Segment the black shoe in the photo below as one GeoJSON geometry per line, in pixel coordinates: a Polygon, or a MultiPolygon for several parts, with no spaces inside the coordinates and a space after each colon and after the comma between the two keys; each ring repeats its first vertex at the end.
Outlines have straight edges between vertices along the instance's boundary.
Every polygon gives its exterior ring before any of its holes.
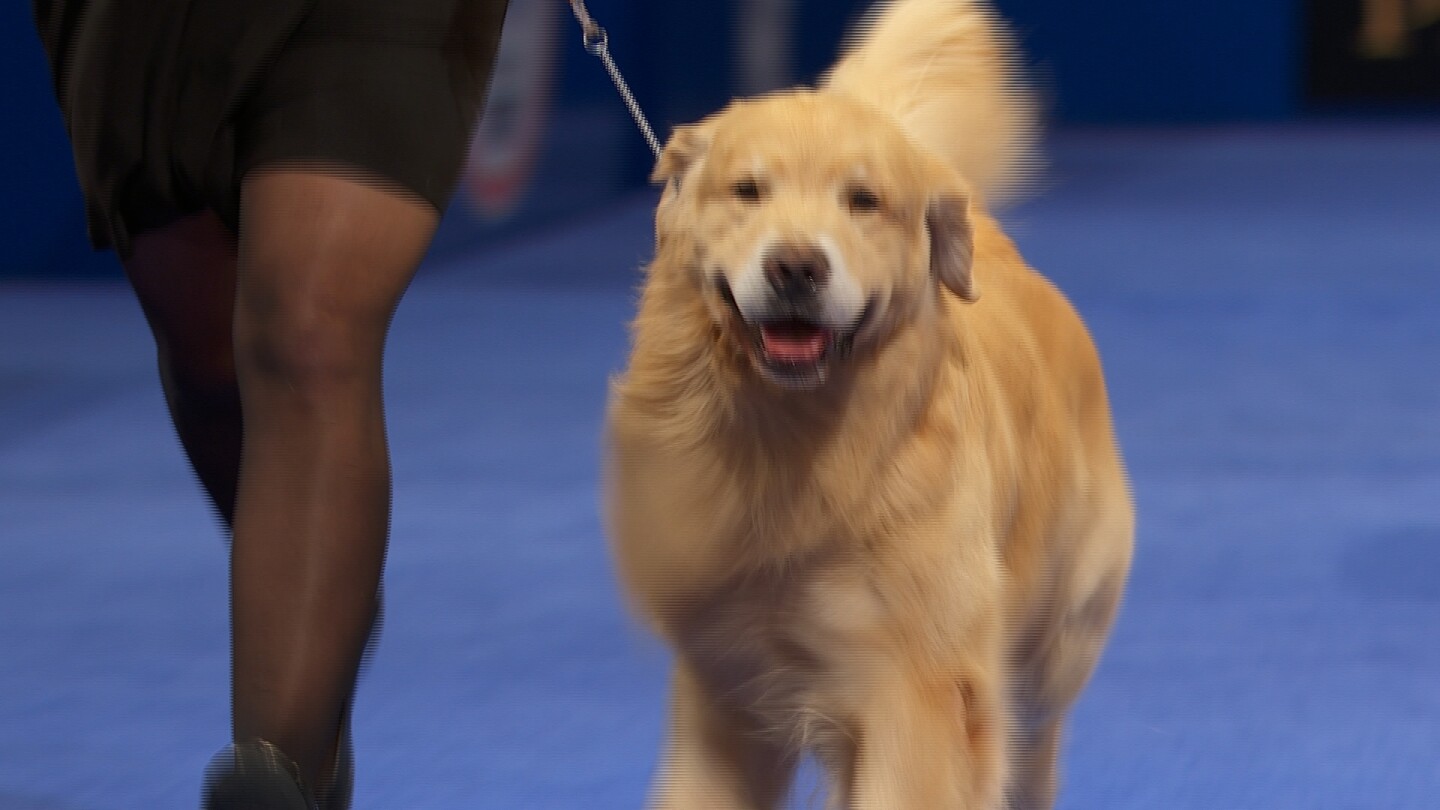
{"type": "Polygon", "coordinates": [[[353,792],[354,768],[353,747],[347,713],[341,729],[336,757],[328,780],[313,797],[306,788],[294,762],[271,743],[259,739],[227,746],[211,762],[207,769],[202,798],[202,810],[350,810],[353,792]]]}
{"type": "Polygon", "coordinates": [[[318,806],[305,790],[296,765],[273,744],[259,739],[228,746],[214,757],[207,769],[202,796],[202,810],[320,810],[318,806]]]}

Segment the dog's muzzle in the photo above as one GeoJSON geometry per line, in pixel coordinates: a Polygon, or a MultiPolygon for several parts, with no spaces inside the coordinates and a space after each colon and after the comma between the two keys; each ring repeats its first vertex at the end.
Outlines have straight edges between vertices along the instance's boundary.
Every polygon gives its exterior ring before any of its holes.
{"type": "Polygon", "coordinates": [[[827,306],[826,291],[831,275],[831,266],[823,250],[817,247],[802,245],[781,245],[771,250],[761,263],[767,288],[761,305],[742,308],[723,275],[715,279],[719,294],[748,333],[750,354],[761,373],[772,381],[787,388],[804,389],[815,388],[827,379],[830,363],[849,354],[855,335],[870,317],[871,305],[849,322],[839,322],[827,306]]]}

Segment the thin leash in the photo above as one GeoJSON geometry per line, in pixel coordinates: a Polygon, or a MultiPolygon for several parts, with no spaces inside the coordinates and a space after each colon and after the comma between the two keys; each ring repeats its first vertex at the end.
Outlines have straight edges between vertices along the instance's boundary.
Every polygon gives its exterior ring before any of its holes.
{"type": "Polygon", "coordinates": [[[574,14],[582,30],[582,41],[586,50],[601,60],[651,151],[658,161],[661,151],[661,145],[650,126],[640,107],[623,78],[608,49],[608,34],[590,15],[583,0],[568,0],[574,14]]]}

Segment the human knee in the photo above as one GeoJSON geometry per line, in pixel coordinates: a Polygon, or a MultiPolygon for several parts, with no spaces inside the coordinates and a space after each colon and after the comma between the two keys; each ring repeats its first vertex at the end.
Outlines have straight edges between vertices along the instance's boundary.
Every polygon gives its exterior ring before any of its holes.
{"type": "Polygon", "coordinates": [[[341,318],[315,315],[267,322],[245,331],[237,343],[236,358],[247,385],[275,385],[294,393],[321,393],[365,382],[372,371],[378,372],[379,348],[370,349],[369,340],[341,318]]]}
{"type": "Polygon", "coordinates": [[[330,176],[277,172],[247,178],[245,200],[249,207],[243,222],[235,316],[236,355],[243,387],[277,385],[285,392],[310,396],[378,387],[385,335],[392,315],[428,240],[433,213],[357,184],[330,176]]]}
{"type": "Polygon", "coordinates": [[[235,355],[242,383],[248,388],[270,388],[301,397],[325,396],[378,382],[383,340],[381,329],[363,314],[321,305],[271,307],[237,316],[236,347],[235,355]]]}

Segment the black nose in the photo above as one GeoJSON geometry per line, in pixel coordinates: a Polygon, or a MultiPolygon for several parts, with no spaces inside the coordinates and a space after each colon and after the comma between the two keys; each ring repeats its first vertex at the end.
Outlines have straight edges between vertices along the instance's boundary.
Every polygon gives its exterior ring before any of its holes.
{"type": "Polygon", "coordinates": [[[817,245],[783,244],[772,248],[764,260],[763,267],[767,280],[776,293],[785,298],[793,298],[812,295],[825,285],[831,272],[826,254],[817,245]]]}

